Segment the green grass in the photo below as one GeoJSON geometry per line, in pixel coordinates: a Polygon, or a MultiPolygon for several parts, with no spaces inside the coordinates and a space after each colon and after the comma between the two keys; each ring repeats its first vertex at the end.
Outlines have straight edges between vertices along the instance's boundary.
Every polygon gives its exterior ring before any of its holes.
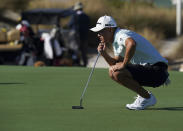
{"type": "Polygon", "coordinates": [[[43,68],[3,66],[0,67],[0,130],[3,131],[123,131],[179,131],[183,129],[182,125],[183,113],[183,101],[182,103],[183,96],[182,94],[183,90],[182,86],[183,84],[182,77],[183,79],[183,74],[178,72],[170,72],[172,83],[169,87],[162,87],[154,89],[152,88],[145,88],[152,91],[158,99],[157,105],[147,110],[141,111],[130,111],[125,108],[125,104],[133,102],[134,93],[112,81],[108,76],[108,71],[105,69],[96,69],[88,88],[83,102],[85,109],[83,110],[72,110],[72,105],[79,105],[79,99],[86,83],[91,69],[85,68],[41,67],[43,68]]]}

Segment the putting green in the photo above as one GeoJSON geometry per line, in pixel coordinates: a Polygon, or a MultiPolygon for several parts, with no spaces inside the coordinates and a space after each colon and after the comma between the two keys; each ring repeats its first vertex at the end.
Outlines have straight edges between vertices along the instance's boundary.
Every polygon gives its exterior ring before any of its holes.
{"type": "Polygon", "coordinates": [[[91,69],[87,68],[81,68],[49,67],[36,68],[32,67],[8,66],[0,66],[0,130],[3,131],[122,131],[120,130],[129,131],[178,131],[183,130],[182,122],[183,118],[183,94],[182,96],[183,88],[183,73],[175,72],[170,72],[172,83],[169,87],[160,87],[155,89],[146,87],[159,99],[157,105],[144,111],[131,111],[126,109],[125,105],[134,101],[133,98],[136,94],[112,81],[108,76],[108,70],[104,69],[96,69],[90,82],[84,98],[83,105],[85,109],[81,110],[73,110],[72,105],[79,105],[79,99],[86,83],[91,69]]]}

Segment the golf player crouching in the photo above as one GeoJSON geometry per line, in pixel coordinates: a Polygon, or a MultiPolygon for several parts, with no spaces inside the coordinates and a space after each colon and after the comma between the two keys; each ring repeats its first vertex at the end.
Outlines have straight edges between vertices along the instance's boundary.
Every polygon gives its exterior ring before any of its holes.
{"type": "Polygon", "coordinates": [[[98,46],[98,51],[103,57],[110,66],[109,71],[109,75],[113,80],[137,93],[138,95],[134,103],[126,105],[126,108],[133,110],[142,110],[148,107],[156,104],[156,99],[154,95],[150,92],[144,89],[142,86],[157,87],[162,85],[166,83],[169,75],[167,71],[167,65],[168,61],[160,55],[156,49],[152,45],[150,42],[140,35],[132,31],[118,28],[116,23],[114,19],[110,16],[103,16],[98,19],[95,27],[90,29],[92,32],[97,32],[100,40],[100,44],[98,46]],[[114,58],[109,55],[106,51],[106,43],[111,43],[113,47],[114,53],[114,58]]]}

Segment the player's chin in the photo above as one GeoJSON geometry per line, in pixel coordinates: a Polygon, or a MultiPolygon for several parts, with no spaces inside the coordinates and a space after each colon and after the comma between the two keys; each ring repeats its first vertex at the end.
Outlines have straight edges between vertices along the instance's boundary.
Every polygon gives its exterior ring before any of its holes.
{"type": "Polygon", "coordinates": [[[106,39],[101,40],[104,42],[102,43],[109,43],[109,41],[110,40],[106,39]]]}
{"type": "Polygon", "coordinates": [[[100,38],[100,43],[105,43],[105,40],[101,39],[100,38]]]}

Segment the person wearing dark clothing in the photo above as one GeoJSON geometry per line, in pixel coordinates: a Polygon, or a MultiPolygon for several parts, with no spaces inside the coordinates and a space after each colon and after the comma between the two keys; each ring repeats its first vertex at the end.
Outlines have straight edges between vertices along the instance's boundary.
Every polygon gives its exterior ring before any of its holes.
{"type": "Polygon", "coordinates": [[[83,7],[82,3],[78,2],[80,3],[76,3],[73,9],[76,12],[73,15],[69,24],[69,27],[74,30],[75,30],[76,34],[76,37],[80,52],[81,52],[81,56],[83,61],[83,66],[87,66],[88,62],[87,55],[87,46],[88,34],[90,22],[90,19],[88,15],[83,12],[83,7]]]}
{"type": "Polygon", "coordinates": [[[39,38],[37,38],[30,25],[28,21],[24,20],[22,21],[21,22],[21,23],[17,25],[16,29],[20,31],[20,41],[23,45],[20,53],[21,53],[18,59],[18,62],[16,62],[20,65],[33,65],[35,60],[39,57],[41,56],[42,52],[42,46],[39,38]]]}
{"type": "Polygon", "coordinates": [[[22,29],[21,27],[20,32],[21,33],[23,46],[22,50],[26,52],[34,51],[35,50],[34,39],[34,35],[35,35],[32,29],[32,28],[25,26],[27,25],[22,25],[22,29]]]}

